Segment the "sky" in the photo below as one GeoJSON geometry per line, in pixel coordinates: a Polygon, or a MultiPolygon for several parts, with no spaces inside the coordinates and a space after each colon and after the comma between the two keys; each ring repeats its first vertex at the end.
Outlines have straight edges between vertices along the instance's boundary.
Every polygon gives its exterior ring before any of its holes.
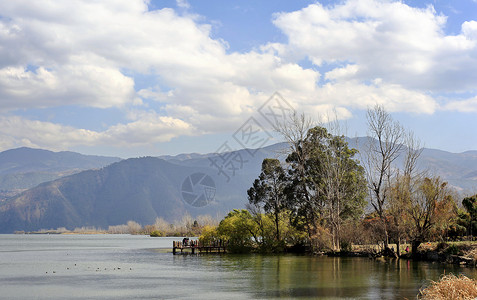
{"type": "Polygon", "coordinates": [[[477,0],[390,1],[386,0],[297,1],[150,0],[55,1],[51,0],[0,0],[0,151],[23,146],[57,151],[67,150],[90,154],[126,157],[188,153],[210,153],[246,147],[252,148],[280,141],[270,127],[288,112],[306,113],[311,119],[325,121],[332,116],[341,120],[348,136],[366,136],[366,110],[380,104],[406,128],[413,131],[426,147],[458,152],[477,149],[477,0]]]}

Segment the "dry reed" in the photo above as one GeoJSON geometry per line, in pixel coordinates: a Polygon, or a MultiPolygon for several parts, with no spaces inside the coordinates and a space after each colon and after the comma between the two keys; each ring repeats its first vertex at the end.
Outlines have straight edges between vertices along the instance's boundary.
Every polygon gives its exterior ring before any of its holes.
{"type": "Polygon", "coordinates": [[[469,278],[463,275],[458,276],[458,277],[452,274],[444,275],[440,280],[436,282],[432,281],[430,286],[424,289],[421,289],[418,299],[422,299],[426,300],[430,299],[437,300],[451,299],[460,300],[475,299],[477,296],[477,281],[469,278]]]}

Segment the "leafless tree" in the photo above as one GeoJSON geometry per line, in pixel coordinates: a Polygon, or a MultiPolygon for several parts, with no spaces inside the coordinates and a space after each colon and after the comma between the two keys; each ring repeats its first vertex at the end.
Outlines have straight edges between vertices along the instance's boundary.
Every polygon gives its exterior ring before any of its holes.
{"type": "Polygon", "coordinates": [[[139,234],[141,232],[142,228],[142,226],[138,223],[134,221],[131,220],[127,222],[128,229],[130,234],[139,234]]]}
{"type": "Polygon", "coordinates": [[[418,170],[417,165],[418,160],[423,150],[420,140],[417,139],[412,132],[409,131],[405,133],[404,142],[405,147],[404,152],[403,170],[396,169],[395,174],[392,179],[388,208],[389,220],[392,225],[393,237],[397,245],[397,254],[400,255],[400,245],[403,238],[408,237],[410,222],[409,210],[411,205],[411,199],[417,192],[421,180],[426,176],[426,171],[418,170]]]}
{"type": "Polygon", "coordinates": [[[382,106],[377,105],[372,109],[368,109],[367,115],[368,131],[368,138],[366,160],[366,171],[371,204],[381,220],[385,238],[385,248],[389,248],[389,237],[386,211],[390,190],[392,184],[391,180],[393,175],[393,164],[395,161],[404,150],[405,134],[405,130],[398,122],[393,120],[391,116],[382,106]]]}
{"type": "Polygon", "coordinates": [[[314,128],[315,123],[311,118],[307,117],[304,113],[298,115],[295,111],[288,115],[286,119],[283,123],[278,123],[274,126],[274,130],[282,136],[282,137],[289,146],[289,148],[285,150],[286,154],[295,152],[302,155],[300,160],[304,161],[306,157],[303,157],[306,154],[299,151],[302,143],[306,138],[309,129],[314,128]]]}

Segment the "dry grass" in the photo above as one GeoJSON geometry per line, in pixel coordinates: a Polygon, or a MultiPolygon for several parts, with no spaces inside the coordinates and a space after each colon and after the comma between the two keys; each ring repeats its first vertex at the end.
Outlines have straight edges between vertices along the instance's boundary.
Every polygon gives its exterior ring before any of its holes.
{"type": "Polygon", "coordinates": [[[466,253],[466,256],[475,260],[477,260],[477,248],[475,248],[466,253]]]}
{"type": "Polygon", "coordinates": [[[426,300],[430,299],[437,300],[451,299],[460,300],[475,299],[477,296],[477,281],[469,278],[463,275],[457,277],[452,274],[444,275],[440,280],[436,282],[432,282],[430,286],[420,291],[418,299],[422,299],[426,300]]]}

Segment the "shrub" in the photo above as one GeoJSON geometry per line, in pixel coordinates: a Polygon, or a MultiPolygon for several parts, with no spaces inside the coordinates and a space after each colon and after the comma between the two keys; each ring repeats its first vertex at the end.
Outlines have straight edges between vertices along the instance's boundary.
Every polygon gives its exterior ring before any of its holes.
{"type": "Polygon", "coordinates": [[[439,252],[443,251],[449,247],[449,244],[445,242],[439,242],[437,245],[435,250],[439,252]]]}
{"type": "Polygon", "coordinates": [[[217,226],[205,225],[202,230],[202,234],[200,235],[199,240],[202,245],[210,245],[219,240],[219,236],[217,232],[217,226]]]}
{"type": "Polygon", "coordinates": [[[313,250],[320,250],[320,251],[333,249],[332,248],[332,238],[331,234],[328,229],[320,226],[316,227],[316,232],[311,238],[313,250]]]}
{"type": "Polygon", "coordinates": [[[158,230],[155,230],[151,232],[150,235],[152,237],[164,237],[165,235],[164,233],[158,230]]]}
{"type": "Polygon", "coordinates": [[[477,296],[477,281],[469,278],[463,275],[457,277],[452,274],[444,275],[439,281],[435,282],[431,282],[431,285],[424,289],[420,290],[420,295],[418,295],[418,299],[429,300],[427,299],[439,300],[452,299],[456,300],[460,300],[475,299],[477,296]]]}

